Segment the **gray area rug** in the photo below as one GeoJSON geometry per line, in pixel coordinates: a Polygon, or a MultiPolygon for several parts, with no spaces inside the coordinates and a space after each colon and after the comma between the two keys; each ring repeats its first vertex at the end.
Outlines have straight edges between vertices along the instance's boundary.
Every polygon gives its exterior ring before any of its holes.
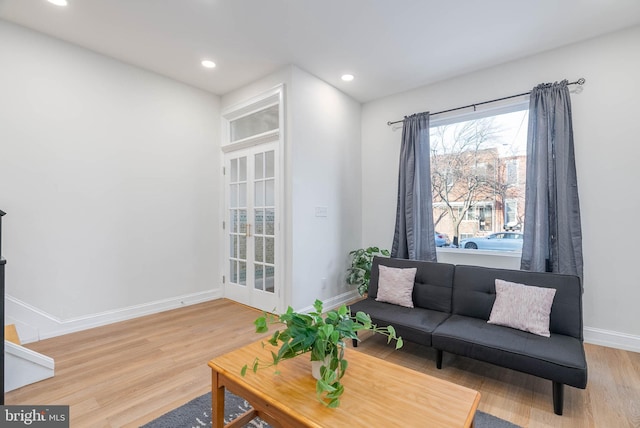
{"type": "MultiPolygon", "coordinates": [[[[141,428],[190,428],[211,427],[211,393],[207,393],[165,414],[145,425],[141,428]]],[[[225,424],[241,415],[250,409],[250,404],[240,397],[226,391],[225,400],[225,424]]],[[[504,420],[483,412],[477,410],[474,422],[474,428],[521,428],[516,425],[504,420]]],[[[258,418],[256,418],[244,426],[251,428],[271,428],[270,425],[258,418]]]]}

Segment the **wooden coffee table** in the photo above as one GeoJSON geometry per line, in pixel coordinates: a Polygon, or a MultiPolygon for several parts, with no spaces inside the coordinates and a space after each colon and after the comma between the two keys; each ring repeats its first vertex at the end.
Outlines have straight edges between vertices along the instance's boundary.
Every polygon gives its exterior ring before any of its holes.
{"type": "Polygon", "coordinates": [[[281,362],[278,366],[279,374],[274,374],[275,368],[264,368],[253,374],[251,367],[256,355],[264,361],[270,361],[270,351],[275,349],[265,341],[259,341],[211,360],[208,364],[212,369],[212,416],[213,428],[224,427],[224,400],[225,388],[247,400],[254,408],[230,423],[226,427],[240,427],[257,416],[276,427],[383,427],[396,426],[417,427],[421,426],[438,427],[472,427],[474,417],[480,398],[479,392],[373,357],[351,348],[345,350],[349,366],[342,380],[345,389],[339,408],[329,409],[316,399],[315,380],[311,375],[310,356],[304,355],[281,362]],[[243,378],[239,372],[246,363],[250,367],[243,378]]]}

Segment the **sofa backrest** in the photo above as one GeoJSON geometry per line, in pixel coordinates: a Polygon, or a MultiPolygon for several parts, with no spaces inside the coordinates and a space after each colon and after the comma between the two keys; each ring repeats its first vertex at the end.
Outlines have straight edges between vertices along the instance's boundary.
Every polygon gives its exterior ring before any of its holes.
{"type": "Polygon", "coordinates": [[[550,316],[550,333],[569,335],[583,340],[582,309],[582,290],[580,278],[576,276],[551,273],[544,273],[459,265],[455,268],[453,292],[453,304],[452,313],[488,320],[495,300],[495,279],[501,279],[522,284],[556,289],[550,316]]]}
{"type": "Polygon", "coordinates": [[[451,264],[380,257],[374,257],[371,272],[371,277],[368,292],[369,298],[376,298],[378,289],[379,271],[378,267],[380,264],[385,266],[397,268],[417,268],[412,298],[415,307],[419,307],[444,312],[451,313],[452,295],[452,285],[455,266],[451,264]]]}

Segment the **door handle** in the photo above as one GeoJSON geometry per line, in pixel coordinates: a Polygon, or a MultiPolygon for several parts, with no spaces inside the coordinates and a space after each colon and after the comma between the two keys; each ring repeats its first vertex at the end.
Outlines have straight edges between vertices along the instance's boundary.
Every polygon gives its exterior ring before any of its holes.
{"type": "Polygon", "coordinates": [[[250,237],[251,235],[251,224],[249,224],[247,223],[246,227],[246,231],[245,235],[246,237],[250,237]]]}

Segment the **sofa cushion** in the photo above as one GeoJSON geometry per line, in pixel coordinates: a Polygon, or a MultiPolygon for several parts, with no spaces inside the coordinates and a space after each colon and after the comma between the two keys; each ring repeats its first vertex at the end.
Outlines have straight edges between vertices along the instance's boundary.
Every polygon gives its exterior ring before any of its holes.
{"type": "Polygon", "coordinates": [[[495,298],[495,279],[548,288],[557,289],[551,311],[549,329],[552,335],[555,333],[583,339],[582,310],[582,289],[580,280],[578,276],[550,273],[545,273],[459,265],[455,269],[453,293],[452,313],[477,318],[488,321],[495,298]]]}
{"type": "Polygon", "coordinates": [[[455,266],[450,264],[380,257],[374,257],[371,272],[371,278],[368,293],[369,298],[377,298],[379,271],[378,267],[380,264],[391,267],[400,268],[417,268],[412,298],[415,307],[451,313],[452,291],[452,286],[455,266]]]}
{"type": "Polygon", "coordinates": [[[412,295],[417,268],[396,268],[379,265],[378,267],[379,271],[378,290],[376,301],[389,303],[411,308],[414,307],[412,295]]]}
{"type": "Polygon", "coordinates": [[[582,341],[574,337],[554,333],[548,338],[501,326],[488,324],[482,319],[457,315],[453,315],[436,328],[432,335],[432,343],[434,348],[471,358],[477,359],[583,389],[587,386],[587,365],[582,341]]]}
{"type": "Polygon", "coordinates": [[[531,286],[495,279],[496,298],[487,323],[505,326],[525,331],[542,336],[549,337],[549,320],[551,308],[556,291],[552,288],[531,286]]]}
{"type": "Polygon", "coordinates": [[[429,346],[431,346],[431,335],[435,328],[447,318],[450,314],[416,307],[414,308],[408,308],[386,303],[377,302],[374,299],[368,298],[355,303],[350,306],[350,311],[355,314],[358,310],[369,314],[373,323],[381,327],[392,325],[395,329],[398,335],[405,340],[429,346]]]}

